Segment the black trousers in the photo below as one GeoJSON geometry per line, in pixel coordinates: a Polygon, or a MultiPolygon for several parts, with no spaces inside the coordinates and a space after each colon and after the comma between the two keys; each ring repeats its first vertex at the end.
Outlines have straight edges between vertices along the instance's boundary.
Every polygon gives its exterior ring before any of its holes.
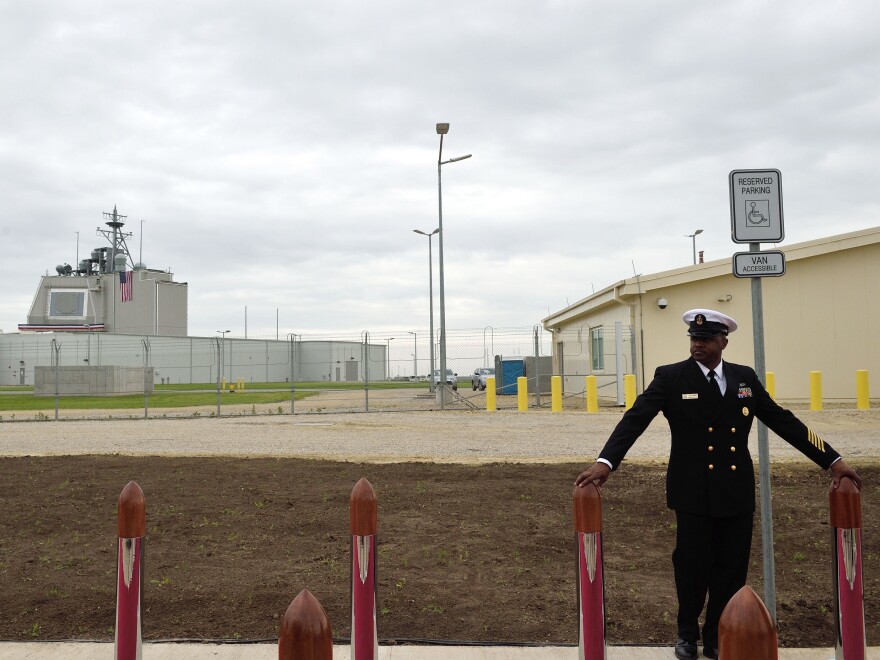
{"type": "Polygon", "coordinates": [[[698,619],[708,598],[702,636],[704,646],[718,648],[718,622],[727,603],[746,582],[751,546],[754,514],[724,518],[715,518],[676,511],[677,523],[676,547],[673,553],[673,562],[679,610],[677,619],[680,638],[694,642],[700,639],[698,619]]]}

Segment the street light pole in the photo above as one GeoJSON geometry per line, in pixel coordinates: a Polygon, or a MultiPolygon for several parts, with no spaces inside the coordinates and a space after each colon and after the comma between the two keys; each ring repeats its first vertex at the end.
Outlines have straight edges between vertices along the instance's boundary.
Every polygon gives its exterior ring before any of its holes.
{"type": "Polygon", "coordinates": [[[221,364],[217,366],[219,369],[218,373],[222,376],[223,370],[223,362],[225,362],[225,335],[231,332],[231,330],[226,330],[222,331],[218,330],[217,333],[221,335],[221,364]]]}
{"type": "Polygon", "coordinates": [[[418,378],[417,373],[417,333],[413,331],[407,331],[408,333],[413,335],[414,339],[413,369],[413,380],[417,381],[418,378]]]}
{"type": "Polygon", "coordinates": [[[440,143],[438,157],[438,201],[439,229],[440,233],[439,240],[439,267],[440,289],[440,378],[441,384],[440,405],[442,410],[444,406],[447,362],[445,308],[445,287],[443,251],[443,242],[444,234],[442,230],[442,165],[470,158],[471,154],[442,161],[443,136],[448,133],[450,123],[436,123],[436,131],[440,136],[440,143]]]}
{"type": "Polygon", "coordinates": [[[430,355],[429,384],[429,391],[434,392],[433,372],[435,367],[434,338],[433,303],[433,287],[432,283],[433,279],[432,246],[432,237],[440,232],[439,227],[430,233],[427,233],[417,229],[412,230],[416,233],[427,237],[429,245],[429,308],[430,344],[430,355]]]}
{"type": "Polygon", "coordinates": [[[693,259],[693,263],[695,266],[697,262],[696,258],[695,237],[703,232],[703,229],[696,229],[693,234],[687,235],[685,236],[692,238],[693,259]]]}

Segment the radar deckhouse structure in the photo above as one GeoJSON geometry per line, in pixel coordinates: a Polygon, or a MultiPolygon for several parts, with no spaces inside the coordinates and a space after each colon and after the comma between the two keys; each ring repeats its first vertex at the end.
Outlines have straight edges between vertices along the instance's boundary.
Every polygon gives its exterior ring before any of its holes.
{"type": "Polygon", "coordinates": [[[96,227],[96,234],[104,236],[109,245],[93,248],[89,257],[79,260],[75,269],[67,263],[55,266],[56,274],[42,277],[29,312],[27,323],[18,325],[21,332],[74,331],[173,336],[187,336],[187,284],[174,282],[172,272],[149,269],[142,263],[134,263],[125,240],[133,235],[124,231],[126,216],[119,214],[114,204],[113,212],[103,212],[108,229],[96,227]]]}

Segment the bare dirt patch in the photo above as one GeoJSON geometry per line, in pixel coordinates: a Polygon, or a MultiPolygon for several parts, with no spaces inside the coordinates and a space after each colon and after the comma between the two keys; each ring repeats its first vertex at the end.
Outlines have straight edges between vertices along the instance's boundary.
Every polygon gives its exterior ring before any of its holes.
{"type": "MultiPolygon", "coordinates": [[[[348,499],[355,481],[366,475],[379,497],[379,634],[383,641],[416,639],[479,640],[502,642],[575,643],[576,635],[574,535],[571,519],[571,483],[583,464],[506,464],[468,465],[421,463],[369,464],[288,458],[171,458],[108,456],[0,457],[0,639],[112,639],[115,605],[116,498],[124,485],[134,478],[146,493],[148,526],[145,561],[144,638],[275,639],[283,611],[301,588],[309,587],[324,604],[337,637],[347,637],[350,625],[348,499]]],[[[610,643],[672,643],[675,638],[675,600],[670,559],[674,538],[674,515],[663,506],[664,465],[625,463],[603,491],[608,635],[610,643]]],[[[833,605],[826,477],[811,464],[787,463],[773,467],[773,486],[780,640],[787,647],[833,646],[833,605]]],[[[869,646],[880,645],[880,499],[874,486],[880,478],[880,462],[852,461],[868,485],[862,494],[866,622],[869,646]]],[[[762,596],[760,538],[755,533],[750,584],[762,596]]]]}

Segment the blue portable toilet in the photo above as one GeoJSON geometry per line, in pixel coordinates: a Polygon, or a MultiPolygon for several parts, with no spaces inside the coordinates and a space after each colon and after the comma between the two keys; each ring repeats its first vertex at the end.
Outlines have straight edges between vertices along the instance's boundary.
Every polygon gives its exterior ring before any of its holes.
{"type": "Polygon", "coordinates": [[[524,359],[520,358],[511,358],[505,359],[500,356],[496,356],[496,374],[500,374],[500,378],[496,384],[496,393],[502,395],[518,395],[518,384],[517,379],[525,375],[524,359]]]}

